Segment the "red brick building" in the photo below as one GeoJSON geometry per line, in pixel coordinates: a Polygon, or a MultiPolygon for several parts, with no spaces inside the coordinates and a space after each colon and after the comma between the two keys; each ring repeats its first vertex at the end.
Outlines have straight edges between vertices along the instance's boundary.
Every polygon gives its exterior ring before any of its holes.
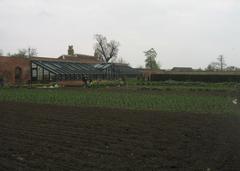
{"type": "Polygon", "coordinates": [[[30,82],[32,83],[37,82],[39,83],[48,82],[71,81],[69,82],[77,81],[81,81],[85,77],[92,79],[117,79],[126,75],[130,76],[134,76],[139,74],[137,70],[134,69],[129,66],[122,65],[109,63],[108,64],[104,63],[96,57],[94,56],[76,54],[72,56],[68,55],[64,55],[57,58],[35,57],[28,58],[18,57],[8,57],[0,56],[0,82],[6,85],[25,84],[30,82]]]}
{"type": "Polygon", "coordinates": [[[6,57],[0,56],[0,78],[2,78],[4,82],[4,83],[11,84],[15,84],[23,82],[26,82],[31,79],[31,73],[30,68],[31,63],[29,59],[23,58],[10,57],[6,57]]]}
{"type": "Polygon", "coordinates": [[[73,62],[91,64],[97,64],[102,62],[97,59],[97,58],[93,56],[83,55],[70,56],[68,55],[63,55],[62,57],[56,58],[36,57],[30,58],[12,57],[0,56],[0,79],[2,79],[3,80],[5,84],[14,85],[12,84],[24,83],[28,83],[26,82],[33,80],[31,79],[32,75],[31,70],[33,61],[56,61],[73,62]]]}

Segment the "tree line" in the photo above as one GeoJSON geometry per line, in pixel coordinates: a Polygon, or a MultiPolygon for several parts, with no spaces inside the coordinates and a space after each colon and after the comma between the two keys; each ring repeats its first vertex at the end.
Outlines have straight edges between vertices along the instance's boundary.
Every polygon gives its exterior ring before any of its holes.
{"type": "MultiPolygon", "coordinates": [[[[27,58],[36,57],[38,54],[37,49],[29,47],[30,48],[17,49],[19,50],[15,53],[10,53],[10,52],[6,54],[7,56],[12,57],[16,57],[27,58]]],[[[1,49],[0,51],[0,56],[4,55],[3,54],[3,52],[1,49]]]]}
{"type": "MultiPolygon", "coordinates": [[[[120,44],[117,40],[112,40],[108,41],[107,37],[104,36],[100,34],[97,34],[93,36],[96,42],[95,41],[94,48],[94,54],[98,59],[104,63],[111,63],[109,62],[117,63],[121,63],[128,64],[123,58],[119,57],[118,56],[120,44]]],[[[204,70],[207,71],[239,71],[240,69],[234,66],[227,66],[223,55],[219,55],[219,56],[216,61],[209,64],[204,70]]],[[[145,56],[145,68],[150,69],[160,69],[160,65],[157,61],[157,56],[158,54],[154,48],[150,48],[150,49],[143,52],[145,56]]],[[[17,53],[8,53],[7,56],[14,57],[20,57],[27,58],[36,57],[38,54],[37,49],[29,47],[30,48],[24,49],[19,49],[17,53]]],[[[74,50],[72,45],[68,47],[68,55],[74,56],[75,55],[74,50]]],[[[3,55],[3,51],[1,49],[0,51],[0,55],[3,55]]]]}
{"type": "Polygon", "coordinates": [[[227,66],[226,61],[225,63],[225,59],[223,55],[219,55],[219,58],[218,56],[217,61],[213,62],[210,63],[205,70],[208,71],[240,71],[240,68],[239,68],[235,66],[227,66]]]}

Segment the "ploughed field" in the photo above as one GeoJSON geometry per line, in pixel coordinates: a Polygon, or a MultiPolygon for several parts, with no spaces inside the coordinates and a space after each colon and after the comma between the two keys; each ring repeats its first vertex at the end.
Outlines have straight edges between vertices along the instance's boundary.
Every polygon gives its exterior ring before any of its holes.
{"type": "Polygon", "coordinates": [[[180,112],[128,109],[118,109],[102,107],[79,107],[44,104],[36,104],[12,102],[0,102],[0,170],[113,170],[222,170],[220,171],[240,170],[240,115],[236,114],[218,113],[202,113],[180,112]]]}

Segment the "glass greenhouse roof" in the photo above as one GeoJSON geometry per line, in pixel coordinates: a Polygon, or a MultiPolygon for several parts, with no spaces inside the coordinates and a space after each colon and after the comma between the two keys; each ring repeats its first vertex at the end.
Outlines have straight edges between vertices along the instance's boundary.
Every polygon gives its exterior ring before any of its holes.
{"type": "Polygon", "coordinates": [[[31,62],[55,74],[94,74],[98,75],[105,74],[106,69],[107,70],[110,70],[115,73],[117,74],[124,75],[136,75],[141,73],[137,70],[127,65],[121,64],[110,63],[104,64],[85,64],[76,62],[52,61],[47,61],[35,60],[31,62]]]}
{"type": "Polygon", "coordinates": [[[103,74],[103,72],[96,68],[95,68],[93,64],[83,64],[74,62],[70,62],[54,61],[32,61],[32,63],[33,63],[44,68],[44,69],[48,70],[53,73],[56,74],[103,74]]]}

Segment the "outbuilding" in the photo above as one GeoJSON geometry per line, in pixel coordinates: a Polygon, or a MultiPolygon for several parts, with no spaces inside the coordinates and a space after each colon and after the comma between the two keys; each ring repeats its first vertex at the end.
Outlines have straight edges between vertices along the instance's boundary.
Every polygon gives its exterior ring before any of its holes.
{"type": "Polygon", "coordinates": [[[125,64],[103,63],[94,56],[82,55],[78,54],[73,56],[65,55],[61,56],[58,58],[34,57],[30,58],[10,57],[0,56],[0,76],[2,79],[4,84],[10,84],[10,85],[26,83],[42,83],[64,81],[73,81],[82,80],[82,78],[86,76],[90,79],[117,79],[123,77],[134,77],[140,74],[139,71],[125,64]]]}

